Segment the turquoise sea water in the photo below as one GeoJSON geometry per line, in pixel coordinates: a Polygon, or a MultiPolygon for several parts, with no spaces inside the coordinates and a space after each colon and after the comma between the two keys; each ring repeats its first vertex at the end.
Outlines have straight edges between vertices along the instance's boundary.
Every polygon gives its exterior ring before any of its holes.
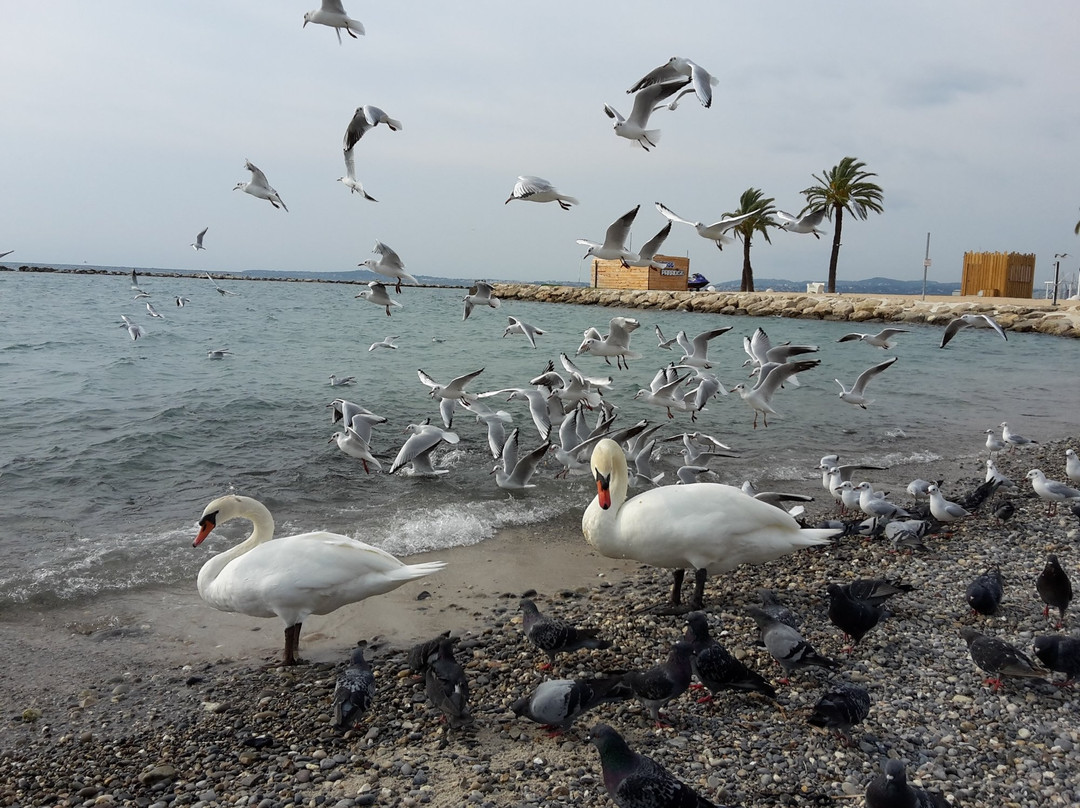
{"type": "MultiPolygon", "coordinates": [[[[140,284],[164,319],[152,319],[124,276],[0,272],[0,606],[29,602],[41,607],[109,592],[194,580],[207,551],[190,547],[204,504],[227,491],[255,496],[272,508],[281,534],[321,528],[345,533],[401,554],[481,542],[503,525],[543,524],[584,508],[595,491],[587,476],[554,479],[559,465],[550,457],[527,494],[511,497],[495,485],[484,426],[460,409],[453,426],[462,441],[437,455],[450,473],[437,480],[369,473],[327,441],[334,432],[327,404],[340,395],[391,419],[376,431],[373,446],[387,468],[403,439],[404,426],[439,413],[416,374],[418,367],[441,381],[484,367],[470,391],[523,386],[562,351],[572,355],[588,325],[601,329],[618,313],[642,321],[632,344],[643,356],[624,371],[586,354],[575,359],[587,371],[615,377],[609,399],[620,408],[619,422],[668,420],[664,412],[631,399],[661,365],[679,356],[656,348],[651,326],[659,324],[667,337],[731,324],[733,330],[712,342],[714,369],[729,388],[746,378],[742,338],[761,325],[775,342],[818,343],[822,364],[778,395],[768,429],[751,429],[752,411],[735,395],[713,400],[694,426],[682,413],[663,429],[666,436],[697,427],[734,446],[742,458],[712,464],[724,483],[754,479],[772,487],[794,487],[819,479],[812,467],[827,452],[893,466],[977,456],[983,448],[984,431],[1007,419],[1014,430],[1034,438],[1075,434],[1080,342],[1014,333],[1006,343],[988,331],[963,331],[946,350],[938,350],[941,328],[918,325],[897,340],[898,362],[869,387],[876,402],[865,411],[840,402],[835,377],[850,385],[860,371],[890,355],[867,345],[834,341],[849,330],[876,331],[880,325],[611,309],[510,301],[461,321],[461,289],[405,289],[392,316],[353,295],[363,287],[328,283],[223,282],[239,296],[219,296],[207,279],[143,276],[140,284]],[[509,313],[546,330],[534,351],[522,336],[501,338],[509,313]],[[134,343],[120,324],[125,313],[148,331],[134,343]],[[397,334],[399,349],[368,352],[369,344],[397,334]],[[329,374],[359,377],[355,387],[331,389],[329,374]],[[227,347],[234,353],[219,362],[207,358],[207,350],[227,347]],[[191,299],[183,309],[173,303],[178,294],[191,299]]],[[[527,449],[541,442],[523,403],[487,400],[512,414],[527,449]]],[[[208,543],[214,552],[245,533],[248,525],[230,524],[208,543]]],[[[658,464],[673,483],[679,444],[669,444],[670,458],[658,464]]]]}

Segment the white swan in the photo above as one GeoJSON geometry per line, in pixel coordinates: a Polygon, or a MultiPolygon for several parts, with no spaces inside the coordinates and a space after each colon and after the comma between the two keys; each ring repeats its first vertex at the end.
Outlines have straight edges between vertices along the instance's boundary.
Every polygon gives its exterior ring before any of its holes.
{"type": "Polygon", "coordinates": [[[635,560],[652,566],[673,569],[675,578],[670,607],[682,609],[680,590],[685,568],[696,569],[696,589],[689,610],[700,610],[706,575],[732,570],[743,563],[760,564],[802,548],[829,543],[836,530],[802,529],[788,513],[748,496],[732,486],[713,483],[698,483],[649,489],[627,501],[628,470],[625,454],[618,444],[607,438],[596,444],[590,464],[597,484],[597,495],[582,515],[582,530],[587,541],[604,556],[635,560]]]}
{"type": "Polygon", "coordinates": [[[259,617],[279,617],[285,624],[284,665],[298,664],[297,649],[302,622],[311,614],[325,615],[347,604],[389,592],[407,582],[441,570],[446,564],[441,561],[407,565],[383,550],[342,535],[321,531],[273,539],[274,521],[267,507],[251,497],[229,495],[214,500],[204,509],[193,545],[197,547],[217,525],[238,517],[252,521],[253,533],[243,542],[211,558],[202,566],[196,583],[201,597],[216,609],[259,617]]]}

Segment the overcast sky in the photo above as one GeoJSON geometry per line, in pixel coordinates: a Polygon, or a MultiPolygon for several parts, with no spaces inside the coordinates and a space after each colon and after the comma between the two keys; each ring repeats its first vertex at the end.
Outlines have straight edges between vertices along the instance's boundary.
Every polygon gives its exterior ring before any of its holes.
{"type": "MultiPolygon", "coordinates": [[[[367,27],[367,36],[338,43],[333,29],[301,23],[317,0],[5,3],[4,5],[0,86],[0,251],[15,249],[7,263],[70,263],[221,270],[346,271],[367,258],[377,238],[397,249],[412,274],[520,280],[585,280],[589,272],[578,237],[600,240],[610,222],[640,203],[631,243],[637,248],[666,222],[652,205],[659,200],[686,218],[709,222],[734,209],[746,188],[759,187],[782,209],[797,213],[813,178],[849,154],[863,160],[884,190],[884,215],[845,221],[838,278],[921,278],[927,231],[931,236],[931,280],[959,281],[965,250],[1036,252],[1038,285],[1052,274],[1053,253],[1069,252],[1062,274],[1080,265],[1080,240],[1072,234],[1080,213],[1080,12],[1075,2],[897,2],[749,3],[561,2],[346,2],[346,10],[367,27]],[[630,113],[629,85],[674,54],[691,58],[720,78],[711,110],[687,97],[676,111],[654,114],[664,139],[649,153],[614,134],[602,104],[630,113]],[[357,145],[357,174],[377,204],[351,194],[335,179],[343,174],[341,139],[355,107],[373,103],[404,123],[402,132],[377,127],[357,145]],[[540,175],[582,202],[571,211],[522,201],[503,206],[519,174],[540,175]],[[231,189],[247,178],[245,157],[264,170],[290,211],[231,189]],[[188,246],[207,225],[205,253],[188,246]]],[[[830,240],[780,232],[753,244],[755,276],[825,281],[830,240]]],[[[692,269],[717,282],[740,276],[741,244],[718,250],[685,225],[675,225],[662,252],[690,256],[692,269]]]]}

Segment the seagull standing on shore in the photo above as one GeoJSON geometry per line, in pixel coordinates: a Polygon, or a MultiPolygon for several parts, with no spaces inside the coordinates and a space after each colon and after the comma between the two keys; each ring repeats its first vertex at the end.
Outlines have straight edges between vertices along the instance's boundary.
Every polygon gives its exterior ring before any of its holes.
{"type": "Polygon", "coordinates": [[[578,204],[578,199],[562,194],[547,180],[539,177],[525,175],[520,176],[510,196],[503,204],[507,204],[514,200],[520,200],[540,203],[557,202],[561,209],[569,210],[572,205],[578,204]]]}
{"type": "Polygon", "coordinates": [[[1002,442],[1008,446],[1011,452],[1015,447],[1031,444],[1037,444],[1038,442],[1013,432],[1009,427],[1007,422],[1002,422],[1000,426],[1002,430],[1002,442]]]}
{"type": "Polygon", "coordinates": [[[233,190],[241,190],[260,199],[266,199],[276,208],[280,207],[287,212],[287,208],[276,190],[270,186],[264,173],[247,159],[244,166],[252,175],[251,181],[237,183],[233,190]]]}
{"type": "Polygon", "coordinates": [[[197,251],[201,250],[205,250],[203,243],[204,237],[208,230],[208,227],[205,227],[202,231],[198,233],[195,241],[190,245],[193,249],[197,251]]]}
{"type": "Polygon", "coordinates": [[[344,29],[349,36],[356,39],[358,34],[365,35],[365,30],[363,24],[348,17],[340,0],[321,0],[321,5],[319,9],[305,13],[303,27],[310,23],[323,25],[334,28],[340,45],[342,42],[340,30],[344,29]]]}

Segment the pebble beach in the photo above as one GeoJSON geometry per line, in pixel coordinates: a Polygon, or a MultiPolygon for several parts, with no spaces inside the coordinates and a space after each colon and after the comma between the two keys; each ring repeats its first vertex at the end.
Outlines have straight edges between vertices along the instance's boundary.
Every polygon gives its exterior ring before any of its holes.
{"type": "MultiPolygon", "coordinates": [[[[1030,808],[1080,803],[1080,728],[1076,690],[1037,680],[1010,679],[999,692],[985,685],[957,631],[968,624],[1030,652],[1034,636],[1054,632],[1033,585],[1047,555],[1055,552],[1074,581],[1080,580],[1079,523],[1066,507],[1051,517],[1023,478],[1030,467],[1064,480],[1064,450],[1080,442],[1077,436],[1001,455],[997,465],[1019,488],[995,496],[1013,500],[1017,514],[1001,525],[985,506],[948,536],[929,536],[926,551],[896,555],[887,541],[845,537],[828,546],[714,577],[705,592],[712,635],[775,685],[780,670],[755,643],[754,623],[744,614],[759,587],[769,587],[802,616],[806,639],[842,664],[834,679],[860,684],[871,693],[872,709],[845,747],[831,732],[809,726],[805,718],[830,681],[814,669],[797,671],[773,704],[756,695],[720,694],[712,703],[698,704],[692,690],[665,709],[670,728],[655,728],[637,701],[601,705],[556,739],[508,708],[542,681],[656,665],[685,628],[684,618],[641,613],[640,607],[666,598],[671,574],[599,557],[574,532],[579,514],[566,515],[562,540],[517,553],[502,537],[443,556],[460,570],[438,585],[434,577],[363,605],[363,620],[339,613],[305,626],[300,648],[311,664],[286,669],[271,663],[281,650],[278,623],[216,613],[191,593],[149,593],[85,624],[70,617],[49,625],[26,615],[3,615],[0,636],[9,652],[0,738],[0,806],[229,806],[565,806],[610,804],[587,730],[598,720],[613,725],[636,751],[652,756],[711,801],[746,806],[863,804],[863,792],[888,756],[905,760],[912,783],[947,795],[957,804],[1030,808]],[[407,647],[446,628],[461,638],[456,651],[472,685],[473,727],[449,730],[406,669],[407,647]],[[869,633],[850,655],[842,653],[843,637],[825,618],[825,584],[884,574],[916,587],[889,603],[893,616],[869,633]],[[611,648],[561,655],[550,673],[537,670],[543,656],[522,635],[518,599],[528,593],[546,613],[599,629],[611,648]],[[366,641],[378,685],[377,701],[357,728],[342,732],[330,723],[334,684],[355,641],[366,641]],[[994,617],[972,616],[963,598],[968,581],[995,564],[1005,578],[1005,603],[994,617]]],[[[932,470],[890,469],[890,479],[937,476],[948,495],[971,490],[984,478],[980,459],[958,466],[942,460],[932,470]]],[[[809,522],[834,512],[808,471],[809,522]]],[[[1075,635],[1075,605],[1062,632],[1075,635]]]]}

